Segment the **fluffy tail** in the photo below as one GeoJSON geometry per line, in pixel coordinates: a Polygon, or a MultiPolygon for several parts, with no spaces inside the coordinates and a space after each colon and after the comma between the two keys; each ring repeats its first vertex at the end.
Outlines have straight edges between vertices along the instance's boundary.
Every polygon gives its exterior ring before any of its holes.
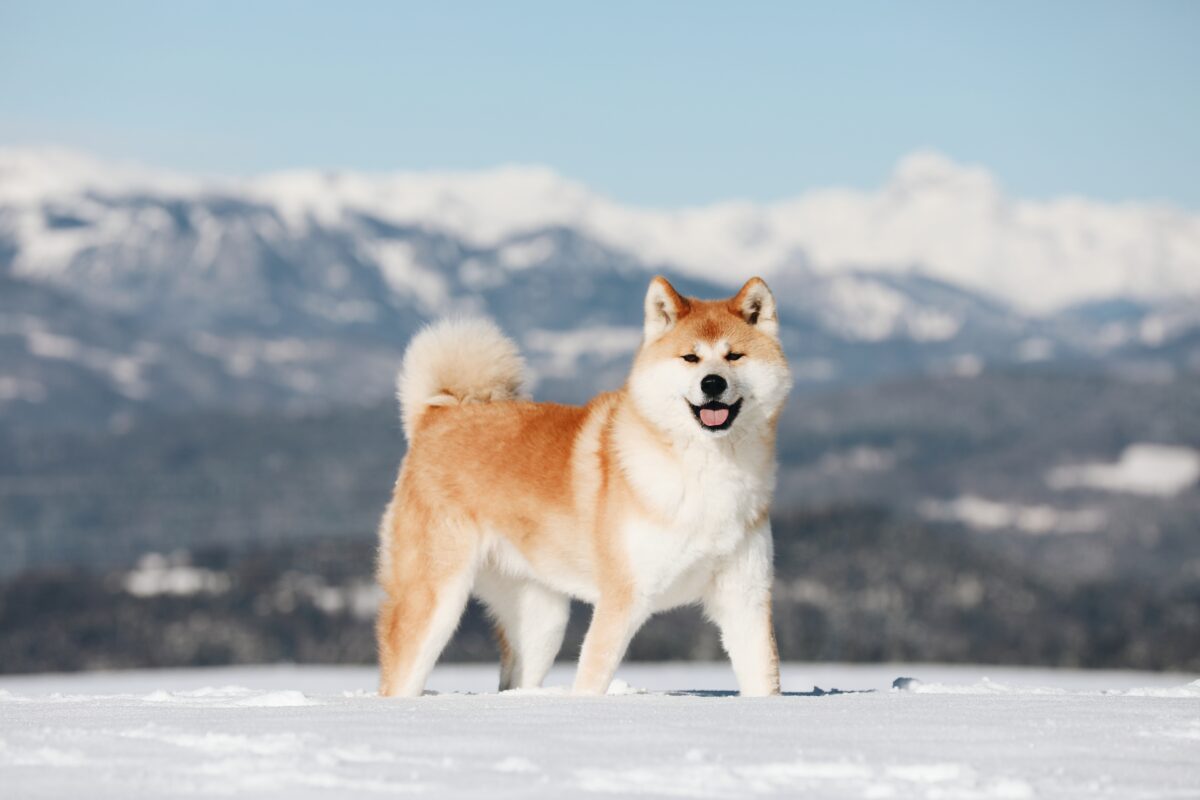
{"type": "Polygon", "coordinates": [[[513,399],[520,396],[524,382],[524,363],[516,345],[491,321],[480,319],[443,319],[425,328],[414,337],[407,348],[397,380],[397,392],[405,436],[411,442],[422,415],[428,407],[513,399]]]}

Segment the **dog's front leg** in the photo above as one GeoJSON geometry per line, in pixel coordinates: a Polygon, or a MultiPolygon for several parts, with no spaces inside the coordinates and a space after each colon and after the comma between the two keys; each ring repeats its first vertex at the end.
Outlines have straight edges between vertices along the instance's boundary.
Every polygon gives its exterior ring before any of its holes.
{"type": "Polygon", "coordinates": [[[573,690],[574,694],[605,694],[633,636],[646,618],[645,605],[625,594],[621,596],[601,596],[594,608],[592,619],[583,643],[573,690]]]}
{"type": "Polygon", "coordinates": [[[773,548],[769,523],[765,520],[747,534],[741,545],[722,563],[704,597],[705,612],[719,627],[723,646],[729,655],[743,696],[779,695],[780,689],[778,654],[772,625],[770,592],[773,578],[773,548]]]}

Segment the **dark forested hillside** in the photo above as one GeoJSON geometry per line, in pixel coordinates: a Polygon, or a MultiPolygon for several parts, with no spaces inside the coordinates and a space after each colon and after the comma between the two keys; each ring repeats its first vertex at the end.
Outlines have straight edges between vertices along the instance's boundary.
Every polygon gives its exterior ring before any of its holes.
{"type": "MultiPolygon", "coordinates": [[[[1113,578],[1064,588],[1006,559],[985,543],[868,507],[841,507],[781,516],[776,522],[778,548],[774,614],[781,655],[791,660],[978,662],[1200,670],[1200,650],[1193,634],[1200,624],[1200,574],[1164,586],[1113,578]]],[[[373,612],[376,596],[372,581],[374,540],[353,538],[303,542],[237,551],[220,545],[169,557],[148,557],[132,569],[94,570],[82,566],[29,571],[0,583],[0,672],[273,662],[368,663],[374,659],[373,612]]],[[[633,642],[631,659],[721,658],[716,631],[693,609],[682,609],[654,617],[633,642]]],[[[452,660],[496,659],[489,623],[473,604],[445,656],[452,660]]],[[[576,656],[590,610],[576,605],[561,659],[576,656]]]]}

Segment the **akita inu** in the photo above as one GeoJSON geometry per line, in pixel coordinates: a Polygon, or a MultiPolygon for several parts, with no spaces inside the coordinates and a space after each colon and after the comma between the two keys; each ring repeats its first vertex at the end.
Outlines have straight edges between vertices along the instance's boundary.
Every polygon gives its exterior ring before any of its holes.
{"type": "Polygon", "coordinates": [[[488,321],[442,321],[417,334],[409,346],[397,381],[403,424],[409,448],[380,528],[378,579],[386,594],[377,622],[382,695],[418,696],[472,593],[484,602],[495,622],[501,654],[500,689],[539,687],[561,646],[572,596],[595,606],[573,685],[576,693],[605,693],[635,631],[655,612],[698,601],[718,627],[744,696],[779,692],[778,658],[771,621],[772,545],[768,513],[774,485],[776,423],[792,381],[780,343],[775,300],[763,280],[754,277],[730,300],[706,301],[681,297],[663,277],[656,277],[645,296],[644,337],[625,386],[581,407],[531,402],[522,396],[523,364],[516,346],[488,321]]]}

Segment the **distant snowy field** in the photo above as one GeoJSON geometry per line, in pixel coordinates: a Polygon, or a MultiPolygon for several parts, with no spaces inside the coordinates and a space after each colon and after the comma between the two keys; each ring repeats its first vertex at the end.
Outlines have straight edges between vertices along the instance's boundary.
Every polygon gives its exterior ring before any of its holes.
{"type": "MultiPolygon", "coordinates": [[[[1200,680],[1187,675],[928,665],[787,665],[782,698],[744,699],[729,695],[733,678],[724,664],[627,665],[609,698],[573,698],[560,689],[496,694],[494,666],[448,666],[437,669],[425,698],[387,701],[373,696],[373,670],[341,667],[262,667],[0,677],[0,795],[10,798],[67,797],[107,798],[228,795],[274,797],[405,795],[563,798],[576,796],[959,798],[1200,798],[1200,680]],[[917,678],[905,691],[891,688],[896,678],[917,678]]],[[[567,686],[571,668],[564,664],[551,673],[550,686],[567,686]]]]}

